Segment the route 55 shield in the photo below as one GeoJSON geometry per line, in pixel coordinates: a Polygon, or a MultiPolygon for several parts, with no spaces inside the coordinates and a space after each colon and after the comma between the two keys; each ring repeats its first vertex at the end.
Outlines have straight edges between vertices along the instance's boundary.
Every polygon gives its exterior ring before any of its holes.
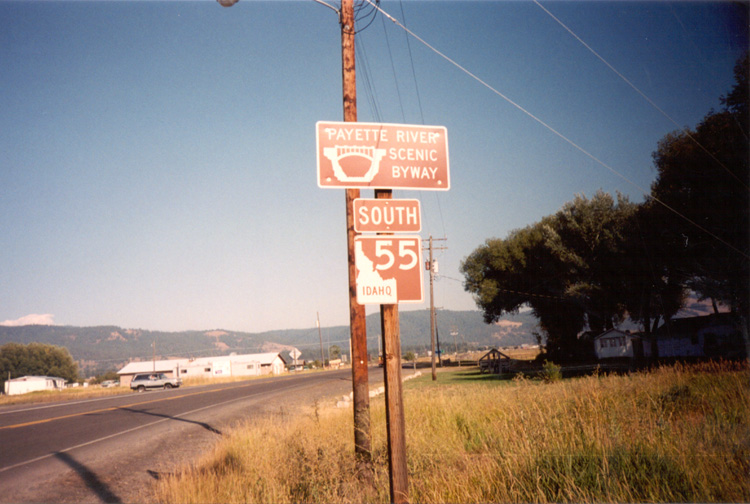
{"type": "Polygon", "coordinates": [[[423,302],[423,279],[420,236],[402,235],[380,235],[378,236],[359,236],[355,238],[355,264],[356,270],[357,300],[358,304],[395,304],[403,302],[423,302]]]}

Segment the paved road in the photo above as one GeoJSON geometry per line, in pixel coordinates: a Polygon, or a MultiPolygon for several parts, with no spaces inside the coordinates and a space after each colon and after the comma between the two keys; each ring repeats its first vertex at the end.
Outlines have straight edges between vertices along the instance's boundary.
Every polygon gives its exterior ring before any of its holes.
{"type": "MultiPolygon", "coordinates": [[[[315,401],[332,402],[332,398],[351,392],[351,370],[342,370],[142,393],[78,401],[0,408],[0,502],[142,502],[148,498],[145,490],[150,482],[207,449],[235,423],[262,415],[300,415],[300,406],[311,406],[315,401]]],[[[382,381],[382,370],[370,367],[370,382],[382,381]]]]}

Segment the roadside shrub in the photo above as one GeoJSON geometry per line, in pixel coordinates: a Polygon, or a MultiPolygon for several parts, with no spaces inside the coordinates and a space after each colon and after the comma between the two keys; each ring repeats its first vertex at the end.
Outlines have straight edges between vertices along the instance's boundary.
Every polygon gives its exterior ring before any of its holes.
{"type": "Polygon", "coordinates": [[[551,383],[559,381],[562,379],[562,374],[560,366],[551,361],[545,361],[540,376],[545,383],[551,383]]]}

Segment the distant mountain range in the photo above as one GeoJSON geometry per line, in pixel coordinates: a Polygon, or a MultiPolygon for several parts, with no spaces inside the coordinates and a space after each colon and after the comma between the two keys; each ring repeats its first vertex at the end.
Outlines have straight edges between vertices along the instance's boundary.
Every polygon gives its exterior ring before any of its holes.
{"type": "MultiPolygon", "coordinates": [[[[84,375],[88,376],[119,369],[130,361],[181,357],[200,357],[238,353],[254,353],[279,350],[286,357],[286,351],[296,348],[300,350],[303,359],[310,360],[320,359],[321,339],[324,350],[330,345],[337,345],[348,355],[349,326],[317,328],[279,330],[257,333],[238,332],[220,329],[201,331],[164,332],[122,328],[114,326],[80,327],[48,325],[0,326],[0,345],[10,342],[26,344],[36,342],[58,345],[68,349],[84,375]]],[[[529,312],[506,316],[495,324],[485,324],[481,311],[461,311],[439,310],[436,314],[436,326],[441,348],[447,352],[496,346],[503,347],[537,343],[533,333],[537,328],[537,321],[529,312]]],[[[430,349],[430,323],[429,310],[413,310],[399,313],[402,351],[412,350],[423,354],[430,349]]],[[[373,357],[377,355],[381,331],[379,314],[371,314],[367,319],[368,351],[373,357]]]]}

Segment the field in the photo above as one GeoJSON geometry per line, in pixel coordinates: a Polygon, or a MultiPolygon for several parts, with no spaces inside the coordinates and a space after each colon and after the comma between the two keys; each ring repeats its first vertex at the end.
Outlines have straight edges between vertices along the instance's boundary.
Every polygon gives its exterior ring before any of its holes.
{"type": "MultiPolygon", "coordinates": [[[[670,366],[627,375],[600,375],[549,381],[519,377],[512,380],[492,380],[469,367],[440,372],[438,382],[432,382],[429,373],[404,385],[410,494],[411,502],[750,502],[750,383],[747,366],[729,363],[670,366]]],[[[154,483],[154,500],[167,503],[210,502],[389,502],[386,432],[383,398],[371,402],[375,486],[366,486],[357,478],[354,459],[351,410],[319,407],[300,417],[286,415],[237,428],[200,461],[154,483]]]]}

